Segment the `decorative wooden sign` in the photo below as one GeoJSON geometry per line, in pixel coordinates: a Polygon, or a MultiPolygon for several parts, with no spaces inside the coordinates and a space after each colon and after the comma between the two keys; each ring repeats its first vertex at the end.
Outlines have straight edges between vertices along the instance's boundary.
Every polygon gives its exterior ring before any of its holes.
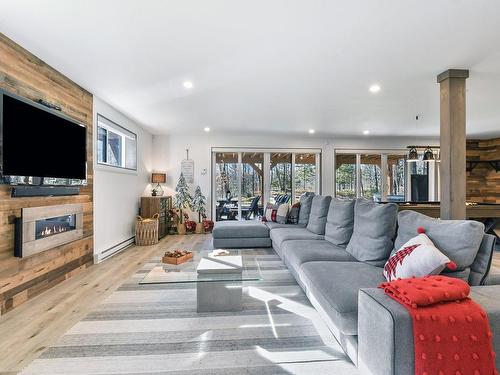
{"type": "Polygon", "coordinates": [[[190,159],[189,158],[189,150],[187,149],[186,148],[187,158],[181,161],[181,171],[187,183],[194,183],[194,160],[190,159]]]}

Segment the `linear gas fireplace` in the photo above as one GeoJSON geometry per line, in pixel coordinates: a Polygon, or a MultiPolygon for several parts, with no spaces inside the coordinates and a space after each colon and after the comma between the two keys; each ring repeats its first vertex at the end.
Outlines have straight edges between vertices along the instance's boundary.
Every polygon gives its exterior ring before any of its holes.
{"type": "Polygon", "coordinates": [[[81,203],[64,205],[26,208],[22,209],[22,217],[16,220],[16,230],[15,255],[19,257],[25,257],[71,242],[83,237],[83,211],[81,203]]]}

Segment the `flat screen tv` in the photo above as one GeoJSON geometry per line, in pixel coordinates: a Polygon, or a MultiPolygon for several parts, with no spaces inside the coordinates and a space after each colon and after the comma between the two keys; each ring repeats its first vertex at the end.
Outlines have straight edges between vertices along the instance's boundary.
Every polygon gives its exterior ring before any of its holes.
{"type": "Polygon", "coordinates": [[[27,184],[40,181],[34,184],[49,184],[53,181],[64,179],[73,180],[81,180],[81,184],[85,184],[86,174],[86,128],[82,125],[56,111],[39,104],[2,91],[0,91],[0,178],[5,182],[27,184]]]}

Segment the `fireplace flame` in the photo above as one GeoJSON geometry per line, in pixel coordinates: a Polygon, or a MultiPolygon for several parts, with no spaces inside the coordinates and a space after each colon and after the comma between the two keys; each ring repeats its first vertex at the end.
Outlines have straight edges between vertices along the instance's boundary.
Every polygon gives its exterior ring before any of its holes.
{"type": "Polygon", "coordinates": [[[55,226],[51,227],[46,226],[44,230],[41,231],[41,236],[43,237],[48,236],[54,234],[61,233],[67,231],[67,227],[61,226],[55,226]]]}

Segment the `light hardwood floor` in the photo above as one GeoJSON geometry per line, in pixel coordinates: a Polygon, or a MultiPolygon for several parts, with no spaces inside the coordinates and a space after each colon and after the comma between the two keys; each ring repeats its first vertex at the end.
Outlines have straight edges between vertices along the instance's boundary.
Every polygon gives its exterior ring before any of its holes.
{"type": "Polygon", "coordinates": [[[0,374],[5,375],[15,374],[36,358],[47,348],[58,340],[66,331],[83,318],[97,305],[116,289],[145,263],[153,257],[166,249],[181,247],[185,249],[191,249],[210,239],[210,235],[194,235],[190,236],[166,236],[158,245],[142,247],[133,246],[102,263],[95,265],[18,307],[14,310],[0,317],[0,374]]]}
{"type": "MultiPolygon", "coordinates": [[[[89,268],[83,272],[29,301],[0,318],[0,374],[5,375],[15,374],[25,367],[41,354],[45,349],[52,345],[70,328],[85,317],[92,309],[100,303],[149,260],[153,257],[158,255],[168,248],[199,249],[210,241],[210,235],[194,235],[190,236],[168,236],[157,245],[146,247],[132,247],[102,263],[89,268]]],[[[500,253],[496,252],[493,266],[500,269],[500,253]]]]}

